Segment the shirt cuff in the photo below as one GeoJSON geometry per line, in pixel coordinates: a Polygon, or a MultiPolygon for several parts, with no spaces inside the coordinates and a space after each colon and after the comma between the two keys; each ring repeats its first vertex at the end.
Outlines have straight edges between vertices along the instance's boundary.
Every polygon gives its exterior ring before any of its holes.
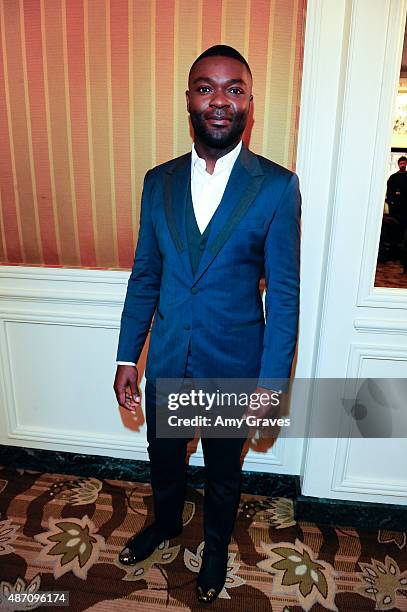
{"type": "Polygon", "coordinates": [[[119,365],[129,365],[136,366],[136,363],[132,362],[122,361],[117,361],[116,364],[119,365]]]}

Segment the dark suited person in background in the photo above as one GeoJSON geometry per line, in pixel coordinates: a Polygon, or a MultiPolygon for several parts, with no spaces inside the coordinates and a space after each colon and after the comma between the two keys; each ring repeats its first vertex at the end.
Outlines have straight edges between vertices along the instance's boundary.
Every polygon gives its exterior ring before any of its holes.
{"type": "Polygon", "coordinates": [[[387,242],[389,255],[386,259],[400,259],[403,266],[404,273],[407,273],[407,157],[401,156],[398,160],[399,171],[391,174],[387,181],[386,200],[388,206],[389,212],[388,216],[385,220],[385,234],[384,241],[387,242]]]}
{"type": "MultiPolygon", "coordinates": [[[[119,556],[122,564],[134,564],[150,556],[161,541],[177,536],[181,533],[185,486],[187,439],[157,438],[155,427],[155,385],[158,378],[255,378],[259,389],[272,395],[275,381],[289,378],[297,339],[299,304],[300,211],[301,201],[297,175],[287,169],[248,150],[241,141],[252,102],[252,75],[246,60],[233,48],[219,44],[201,54],[191,67],[186,95],[187,106],[194,132],[192,152],[153,168],[146,175],[143,189],[139,237],[123,310],[117,356],[118,364],[114,387],[119,404],[133,411],[140,402],[136,365],[154,316],[146,368],[146,387],[145,398],[148,444],[154,505],[154,522],[129,540],[119,556]],[[259,282],[263,275],[266,279],[265,322],[259,282]]],[[[212,602],[223,588],[227,572],[228,546],[233,531],[240,495],[242,438],[221,439],[202,437],[206,474],[204,505],[204,553],[197,581],[198,600],[212,602]]]]}
{"type": "Polygon", "coordinates": [[[401,156],[398,160],[399,171],[396,172],[390,175],[387,182],[386,201],[389,207],[389,214],[396,219],[404,223],[407,218],[407,157],[401,156]]]}

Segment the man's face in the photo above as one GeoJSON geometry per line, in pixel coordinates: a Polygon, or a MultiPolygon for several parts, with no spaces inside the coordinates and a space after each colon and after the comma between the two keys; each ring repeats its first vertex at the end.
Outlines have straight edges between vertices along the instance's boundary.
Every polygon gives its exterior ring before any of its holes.
{"type": "Polygon", "coordinates": [[[190,73],[188,85],[189,89],[186,93],[187,107],[195,134],[195,138],[209,147],[220,149],[226,148],[238,141],[243,133],[247,122],[252,96],[252,80],[250,74],[245,65],[235,59],[221,56],[205,57],[195,65],[190,73]]]}
{"type": "Polygon", "coordinates": [[[405,160],[400,160],[398,163],[399,168],[401,172],[405,172],[406,171],[407,161],[405,160]]]}

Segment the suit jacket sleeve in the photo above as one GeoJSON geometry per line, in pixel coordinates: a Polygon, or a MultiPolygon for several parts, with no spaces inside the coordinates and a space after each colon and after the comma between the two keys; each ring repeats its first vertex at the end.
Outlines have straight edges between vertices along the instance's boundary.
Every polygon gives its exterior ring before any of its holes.
{"type": "Polygon", "coordinates": [[[391,174],[387,182],[386,199],[385,197],[386,202],[391,203],[394,201],[395,197],[395,190],[393,184],[393,179],[391,174]]]}
{"type": "Polygon", "coordinates": [[[266,320],[259,386],[286,391],[297,340],[299,311],[300,263],[300,234],[301,198],[297,174],[292,174],[281,197],[275,214],[270,224],[266,238],[264,261],[266,285],[266,295],[265,300],[266,320]]]}
{"type": "Polygon", "coordinates": [[[149,171],[145,176],[141,204],[140,224],[139,235],[132,270],[128,281],[126,295],[122,313],[117,355],[116,360],[121,361],[137,362],[149,331],[153,315],[158,301],[161,279],[162,262],[151,217],[151,206],[152,202],[151,193],[153,180],[149,171]]]}

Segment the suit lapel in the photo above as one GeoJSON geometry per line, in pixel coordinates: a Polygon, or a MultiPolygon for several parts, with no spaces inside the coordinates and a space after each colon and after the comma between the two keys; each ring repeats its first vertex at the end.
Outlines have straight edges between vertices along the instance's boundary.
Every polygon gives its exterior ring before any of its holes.
{"type": "Polygon", "coordinates": [[[166,171],[164,187],[165,213],[170,234],[186,272],[194,285],[210,265],[248,209],[258,193],[264,179],[264,175],[256,155],[251,152],[244,145],[234,165],[220,203],[212,219],[210,232],[207,245],[202,257],[195,277],[193,277],[189,256],[185,222],[186,202],[190,180],[191,154],[187,154],[177,159],[175,163],[166,171]]]}
{"type": "Polygon", "coordinates": [[[210,233],[206,249],[203,255],[193,281],[194,285],[204,273],[229,238],[259,192],[264,179],[264,174],[256,156],[243,145],[241,152],[234,165],[220,203],[212,219],[210,233]]]}
{"type": "Polygon", "coordinates": [[[190,179],[191,157],[190,153],[177,159],[175,165],[170,168],[167,172],[164,179],[164,199],[165,211],[168,228],[176,249],[187,274],[192,278],[192,271],[189,256],[185,222],[186,203],[190,179]]]}

